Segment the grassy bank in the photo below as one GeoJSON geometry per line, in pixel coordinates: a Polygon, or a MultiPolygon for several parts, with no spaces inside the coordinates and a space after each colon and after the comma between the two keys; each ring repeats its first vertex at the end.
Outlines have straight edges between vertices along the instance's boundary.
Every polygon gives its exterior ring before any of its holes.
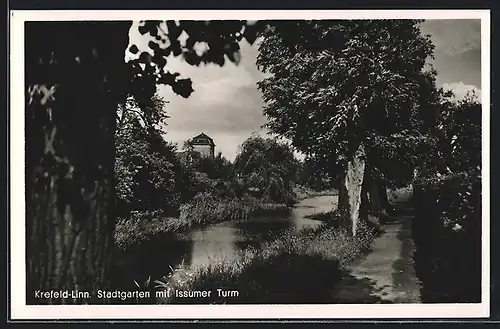
{"type": "Polygon", "coordinates": [[[251,197],[237,198],[219,197],[208,194],[200,194],[191,202],[182,206],[180,210],[180,219],[188,221],[194,224],[209,224],[222,221],[240,219],[246,219],[253,216],[260,216],[269,214],[278,215],[287,215],[290,211],[290,207],[284,204],[269,203],[251,197]]]}
{"type": "Polygon", "coordinates": [[[291,209],[287,205],[281,204],[267,203],[257,199],[249,197],[241,198],[235,198],[219,197],[208,194],[200,194],[189,203],[181,206],[179,218],[167,217],[160,212],[133,212],[129,217],[119,219],[116,227],[115,238],[115,242],[119,249],[125,250],[130,246],[141,242],[159,234],[180,233],[192,228],[200,227],[219,222],[268,215],[287,215],[291,209]]]}
{"type": "Polygon", "coordinates": [[[169,217],[165,217],[161,212],[157,211],[158,212],[134,212],[125,218],[119,218],[116,225],[115,236],[114,235],[115,244],[120,250],[125,250],[132,245],[140,243],[157,235],[183,231],[190,227],[190,224],[186,221],[177,218],[169,217]]]}
{"type": "MultiPolygon", "coordinates": [[[[325,224],[330,226],[334,228],[338,228],[340,224],[339,218],[339,214],[336,209],[331,211],[316,213],[305,217],[307,218],[323,222],[325,224]]],[[[381,233],[381,229],[380,214],[370,211],[368,214],[368,219],[366,223],[369,229],[377,234],[381,233]]]]}
{"type": "Polygon", "coordinates": [[[311,189],[307,187],[299,185],[295,185],[293,189],[294,194],[296,195],[295,199],[296,201],[300,201],[305,199],[319,196],[332,195],[337,195],[338,191],[334,189],[323,190],[319,191],[311,189]]]}
{"type": "Polygon", "coordinates": [[[367,251],[371,246],[375,234],[367,225],[361,225],[358,236],[353,237],[345,230],[323,225],[318,228],[308,228],[298,231],[291,231],[280,238],[257,249],[250,249],[242,251],[235,261],[218,262],[205,266],[190,268],[178,268],[162,282],[157,282],[158,288],[172,291],[211,291],[210,297],[179,298],[172,292],[169,297],[161,298],[158,303],[283,303],[311,303],[336,302],[331,291],[354,259],[367,251]],[[222,297],[217,295],[217,289],[237,292],[237,296],[222,297]]]}
{"type": "Polygon", "coordinates": [[[338,224],[338,218],[337,214],[338,214],[336,210],[332,210],[327,212],[323,212],[315,213],[304,217],[311,219],[320,221],[333,227],[336,227],[338,224]]]}

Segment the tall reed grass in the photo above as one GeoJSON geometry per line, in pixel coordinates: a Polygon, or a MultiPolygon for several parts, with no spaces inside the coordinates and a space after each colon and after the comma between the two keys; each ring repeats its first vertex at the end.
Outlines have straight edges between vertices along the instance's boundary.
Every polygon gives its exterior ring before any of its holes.
{"type": "Polygon", "coordinates": [[[133,212],[126,218],[120,218],[117,223],[115,234],[115,243],[118,248],[125,251],[129,246],[143,241],[160,234],[166,234],[182,232],[192,228],[203,226],[218,222],[241,219],[246,219],[266,215],[275,215],[280,216],[288,214],[291,208],[284,204],[267,203],[257,199],[249,197],[239,198],[234,198],[215,196],[208,193],[204,193],[197,195],[191,202],[181,206],[179,218],[169,217],[164,216],[161,211],[149,212],[133,212]]]}
{"type": "Polygon", "coordinates": [[[197,195],[190,203],[181,206],[180,211],[180,219],[195,224],[204,224],[237,219],[247,219],[251,217],[270,214],[277,215],[285,215],[289,213],[291,208],[284,204],[268,203],[262,201],[251,197],[237,198],[219,197],[206,193],[197,195]]]}
{"type": "Polygon", "coordinates": [[[295,185],[293,189],[295,196],[295,200],[296,202],[309,198],[328,195],[337,195],[338,191],[334,189],[323,190],[321,191],[314,190],[305,186],[299,185],[295,185]]]}
{"type": "Polygon", "coordinates": [[[187,230],[190,226],[189,222],[180,218],[168,217],[163,216],[161,212],[154,211],[156,212],[132,212],[129,217],[118,219],[114,236],[115,244],[120,250],[125,250],[130,246],[151,238],[160,234],[173,233],[187,230]]]}

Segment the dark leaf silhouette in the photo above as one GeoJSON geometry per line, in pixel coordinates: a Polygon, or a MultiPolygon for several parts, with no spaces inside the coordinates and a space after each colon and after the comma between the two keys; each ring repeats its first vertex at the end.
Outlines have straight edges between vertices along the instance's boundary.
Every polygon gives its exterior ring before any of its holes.
{"type": "Polygon", "coordinates": [[[244,35],[245,39],[251,44],[253,44],[257,38],[258,29],[254,26],[249,25],[245,30],[244,35]]]}
{"type": "Polygon", "coordinates": [[[144,34],[148,33],[148,28],[146,26],[142,25],[143,26],[139,26],[138,29],[139,32],[144,35],[144,34]]]}
{"type": "Polygon", "coordinates": [[[194,91],[192,87],[192,83],[191,79],[187,78],[189,79],[183,79],[177,80],[175,84],[172,87],[174,92],[185,98],[188,98],[191,94],[194,91]]]}
{"type": "Polygon", "coordinates": [[[158,44],[159,43],[153,42],[155,41],[150,41],[148,44],[149,47],[154,51],[158,51],[159,47],[160,48],[158,44]]]}
{"type": "Polygon", "coordinates": [[[148,65],[152,62],[152,58],[153,58],[151,54],[146,52],[142,52],[139,58],[140,61],[148,65]]]}
{"type": "Polygon", "coordinates": [[[184,58],[188,64],[198,66],[201,62],[201,58],[197,55],[195,51],[188,51],[184,53],[184,58]]]}
{"type": "Polygon", "coordinates": [[[232,21],[168,21],[164,22],[156,21],[143,21],[138,28],[140,33],[144,35],[148,34],[153,38],[148,43],[148,47],[153,51],[153,55],[149,56],[145,53],[141,54],[137,62],[148,64],[141,74],[155,75],[158,69],[160,73],[156,79],[156,84],[169,84],[175,93],[180,92],[182,97],[188,97],[193,90],[190,82],[188,85],[187,80],[182,82],[162,73],[167,66],[166,56],[182,56],[188,64],[197,66],[202,62],[206,64],[213,63],[221,66],[225,65],[225,56],[232,62],[238,64],[241,59],[238,42],[245,38],[251,45],[255,42],[257,35],[263,30],[264,25],[257,22],[250,24],[246,21],[236,20],[232,21]],[[205,44],[208,49],[199,56],[194,49],[197,43],[205,44]],[[188,37],[183,42],[179,39],[184,32],[188,37]],[[150,67],[152,61],[157,69],[150,67]],[[167,39],[167,46],[163,45],[167,39]]]}
{"type": "Polygon", "coordinates": [[[139,51],[137,46],[136,45],[132,45],[129,49],[130,52],[134,54],[137,54],[138,52],[139,51]]]}

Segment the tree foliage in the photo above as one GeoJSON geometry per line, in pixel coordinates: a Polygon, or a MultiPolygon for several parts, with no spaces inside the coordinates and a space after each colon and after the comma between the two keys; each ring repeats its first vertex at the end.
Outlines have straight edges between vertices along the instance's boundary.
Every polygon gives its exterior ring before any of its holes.
{"type": "Polygon", "coordinates": [[[194,20],[176,21],[141,21],[138,28],[139,32],[143,35],[149,36],[148,49],[141,52],[137,45],[130,45],[129,50],[132,54],[137,54],[137,58],[129,61],[129,79],[124,91],[131,92],[137,100],[148,100],[154,93],[158,84],[171,85],[173,92],[185,98],[189,97],[194,90],[190,78],[181,78],[179,73],[168,71],[168,56],[181,57],[189,64],[197,66],[212,63],[222,66],[228,61],[238,64],[241,58],[239,43],[244,39],[253,45],[261,27],[261,23],[241,20],[192,21],[194,20]],[[196,51],[197,45],[203,45],[205,49],[200,52],[196,51]],[[187,36],[185,41],[181,40],[181,35],[187,36]]]}
{"type": "Polygon", "coordinates": [[[268,129],[290,139],[295,147],[335,173],[340,171],[361,143],[366,144],[369,169],[382,175],[389,173],[391,166],[381,166],[381,158],[405,159],[416,153],[408,143],[419,142],[437,118],[435,108],[439,93],[434,84],[436,72],[425,67],[426,59],[432,55],[433,47],[429,37],[421,34],[417,20],[344,20],[340,21],[285,21],[274,22],[264,31],[257,62],[259,69],[272,75],[258,83],[266,104],[264,112],[269,119],[268,129]],[[395,153],[387,154],[386,144],[391,145],[395,153]]]}
{"type": "Polygon", "coordinates": [[[239,42],[244,39],[253,44],[259,30],[260,22],[235,21],[140,21],[138,28],[139,32],[150,39],[147,49],[141,52],[136,45],[130,45],[129,51],[138,56],[128,62],[125,81],[120,86],[124,101],[120,106],[123,113],[134,112],[134,116],[122,116],[118,123],[116,170],[118,195],[121,205],[134,208],[147,209],[154,207],[166,208],[172,211],[194,191],[196,183],[187,182],[189,176],[194,176],[193,171],[206,172],[210,178],[220,178],[228,174],[228,161],[221,156],[211,159],[200,158],[191,153],[193,160],[188,167],[182,165],[173,145],[164,142],[161,136],[160,124],[168,117],[163,110],[164,101],[155,96],[157,85],[162,84],[170,85],[175,93],[186,98],[194,91],[191,80],[187,78],[180,78],[180,73],[168,71],[168,56],[181,56],[188,64],[195,65],[214,63],[223,66],[228,60],[237,64],[240,62],[239,42]],[[199,44],[205,45],[205,50],[200,53],[194,49],[199,44]],[[187,36],[184,42],[181,35],[187,36]]]}
{"type": "Polygon", "coordinates": [[[118,208],[119,214],[126,214],[132,210],[139,211],[162,210],[169,214],[175,214],[179,206],[194,195],[194,188],[190,173],[181,163],[176,154],[176,146],[165,141],[161,135],[160,124],[160,113],[164,113],[164,101],[156,95],[151,103],[155,107],[150,107],[145,111],[131,106],[120,111],[116,136],[116,153],[115,172],[118,208]],[[145,114],[151,116],[156,115],[155,119],[149,120],[144,118],[145,114]]]}
{"type": "Polygon", "coordinates": [[[213,179],[227,179],[230,177],[232,169],[232,163],[219,152],[214,157],[201,155],[198,151],[194,150],[189,144],[190,143],[185,143],[184,150],[181,157],[183,164],[188,167],[193,171],[206,174],[208,178],[213,179]]]}
{"type": "Polygon", "coordinates": [[[479,170],[481,167],[481,158],[482,144],[481,135],[482,131],[481,127],[482,119],[482,106],[477,96],[473,93],[469,93],[461,100],[457,102],[448,103],[441,115],[440,120],[439,127],[443,141],[442,144],[444,150],[443,152],[446,156],[446,163],[450,171],[455,172],[471,170],[479,170]]]}
{"type": "Polygon", "coordinates": [[[292,184],[296,178],[298,163],[290,146],[273,138],[265,138],[255,135],[251,135],[242,145],[234,163],[233,175],[238,179],[242,180],[244,185],[248,189],[255,191],[258,196],[262,196],[276,202],[288,202],[292,193],[292,184]]]}
{"type": "Polygon", "coordinates": [[[304,160],[299,162],[298,166],[297,175],[297,184],[310,188],[314,190],[322,190],[333,187],[335,180],[338,180],[339,177],[331,177],[331,170],[326,170],[313,158],[305,158],[304,160]]]}
{"type": "Polygon", "coordinates": [[[412,234],[416,247],[415,257],[417,266],[416,271],[424,285],[423,298],[430,302],[476,302],[481,300],[481,268],[482,204],[481,157],[482,147],[481,130],[482,108],[480,101],[472,94],[468,94],[463,100],[457,101],[449,98],[444,100],[438,127],[435,132],[435,148],[437,152],[425,155],[432,160],[424,163],[414,186],[414,201],[417,212],[412,234]],[[459,277],[454,278],[454,273],[461,273],[459,277]],[[438,167],[435,160],[440,160],[438,167]],[[468,286],[463,284],[469,282],[468,286]]]}

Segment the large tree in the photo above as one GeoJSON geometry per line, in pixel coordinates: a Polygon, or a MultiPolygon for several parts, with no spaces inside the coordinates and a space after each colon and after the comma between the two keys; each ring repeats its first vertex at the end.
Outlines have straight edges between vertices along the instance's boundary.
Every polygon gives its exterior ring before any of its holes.
{"type": "Polygon", "coordinates": [[[162,210],[166,216],[175,216],[181,204],[194,196],[194,183],[191,178],[190,171],[182,165],[177,155],[176,145],[165,141],[162,135],[161,123],[167,118],[164,108],[165,101],[156,95],[150,100],[150,107],[143,109],[137,108],[134,99],[129,99],[125,107],[120,106],[119,111],[115,142],[116,150],[115,169],[117,200],[117,216],[126,216],[132,211],[143,211],[162,210]]]}
{"type": "Polygon", "coordinates": [[[397,153],[391,157],[399,159],[401,169],[411,163],[412,152],[404,143],[420,144],[423,134],[432,127],[436,117],[434,108],[438,93],[435,87],[435,70],[426,68],[426,59],[433,54],[433,46],[429,38],[421,34],[418,20],[352,20],[326,21],[279,21],[271,23],[262,36],[257,61],[258,68],[271,75],[258,83],[266,103],[264,112],[269,119],[268,127],[274,132],[290,139],[297,148],[308,156],[314,158],[332,171],[332,177],[339,172],[343,175],[340,186],[339,207],[355,235],[359,215],[362,186],[368,188],[369,178],[388,178],[396,162],[389,160],[383,151],[386,143],[396,146],[397,153]]]}
{"type": "Polygon", "coordinates": [[[266,138],[256,135],[250,135],[242,144],[234,162],[233,174],[237,179],[241,180],[246,188],[256,191],[259,197],[263,197],[275,202],[289,202],[292,192],[292,185],[296,178],[298,167],[298,162],[294,156],[293,151],[289,145],[274,138],[266,138]]]}
{"type": "MultiPolygon", "coordinates": [[[[142,52],[137,59],[124,63],[125,51],[129,43],[130,22],[26,22],[25,27],[26,147],[26,205],[27,303],[103,303],[93,295],[91,300],[57,298],[46,300],[35,299],[34,292],[38,290],[77,290],[93,292],[111,287],[111,261],[115,223],[114,202],[114,170],[115,148],[114,144],[117,104],[123,103],[128,95],[133,95],[136,101],[147,103],[155,93],[157,84],[169,84],[175,93],[187,98],[193,90],[191,80],[179,78],[179,73],[168,71],[167,59],[168,55],[181,56],[190,64],[215,63],[223,66],[226,58],[237,63],[239,59],[238,42],[244,38],[251,43],[255,40],[256,26],[243,21],[166,21],[145,21],[138,27],[141,34],[150,36],[150,52],[142,52]],[[201,55],[193,47],[199,42],[209,45],[201,55]],[[182,44],[179,38],[181,34],[189,36],[182,44]]],[[[129,50],[135,54],[140,50],[134,44],[129,50]]]]}
{"type": "Polygon", "coordinates": [[[316,162],[314,158],[309,157],[299,162],[299,166],[297,174],[297,184],[299,184],[311,188],[315,190],[322,190],[332,188],[334,184],[335,179],[338,179],[338,177],[331,177],[331,170],[325,170],[320,162],[316,162]]]}
{"type": "Polygon", "coordinates": [[[482,105],[474,91],[466,94],[463,99],[456,101],[453,100],[444,104],[438,127],[439,135],[441,141],[440,145],[443,150],[443,155],[447,172],[479,171],[481,167],[481,159],[482,147],[481,142],[482,122],[482,105]]]}

